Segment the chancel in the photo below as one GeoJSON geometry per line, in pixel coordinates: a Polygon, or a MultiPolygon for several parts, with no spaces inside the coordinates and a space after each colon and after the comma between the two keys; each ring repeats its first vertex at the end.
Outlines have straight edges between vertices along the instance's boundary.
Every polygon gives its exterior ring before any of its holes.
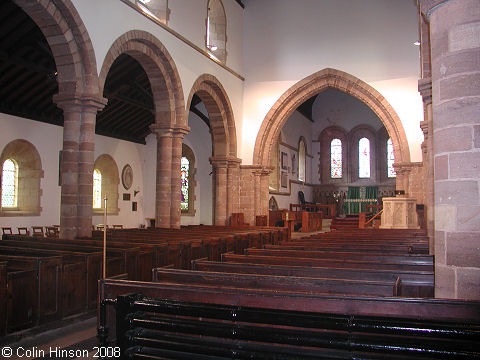
{"type": "Polygon", "coordinates": [[[54,356],[151,359],[208,358],[479,359],[480,313],[480,84],[480,3],[476,0],[295,0],[206,0],[184,1],[152,0],[4,0],[0,2],[0,199],[0,346],[3,357],[46,357],[53,348],[54,356]]]}

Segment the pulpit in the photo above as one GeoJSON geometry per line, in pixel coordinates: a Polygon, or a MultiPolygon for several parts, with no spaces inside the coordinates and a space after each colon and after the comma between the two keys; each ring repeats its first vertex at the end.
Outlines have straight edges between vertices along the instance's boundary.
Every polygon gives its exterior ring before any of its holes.
{"type": "Polygon", "coordinates": [[[398,197],[389,197],[383,198],[383,212],[381,216],[381,223],[380,228],[385,229],[417,229],[419,228],[416,210],[416,199],[400,196],[398,197]]]}

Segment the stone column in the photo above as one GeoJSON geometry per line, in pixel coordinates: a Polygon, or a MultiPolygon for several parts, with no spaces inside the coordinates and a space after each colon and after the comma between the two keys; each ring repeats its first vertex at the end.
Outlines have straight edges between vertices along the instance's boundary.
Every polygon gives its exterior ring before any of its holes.
{"type": "Polygon", "coordinates": [[[80,97],[61,95],[55,95],[54,100],[58,107],[63,108],[64,116],[63,147],[61,161],[61,194],[60,217],[60,238],[72,239],[79,236],[91,236],[92,214],[92,197],[94,154],[95,140],[94,142],[96,113],[104,107],[107,99],[86,96],[80,97]]]}
{"type": "Polygon", "coordinates": [[[410,191],[409,184],[409,178],[411,170],[411,163],[394,163],[394,169],[396,173],[396,189],[399,190],[404,190],[406,196],[409,195],[410,191]]]}
{"type": "Polygon", "coordinates": [[[424,119],[421,123],[420,126],[424,134],[424,141],[422,144],[422,149],[424,173],[424,177],[425,181],[424,186],[424,194],[426,211],[425,212],[427,229],[427,233],[429,238],[429,253],[434,255],[434,163],[433,156],[434,152],[433,148],[432,111],[432,89],[431,78],[424,78],[419,81],[419,91],[422,97],[424,106],[424,119]]]}
{"type": "Polygon", "coordinates": [[[156,134],[157,140],[157,158],[156,181],[155,218],[155,227],[169,228],[171,224],[170,218],[171,212],[171,195],[172,159],[172,143],[173,131],[169,128],[161,128],[154,125],[150,129],[156,134]]]}
{"type": "Polygon", "coordinates": [[[214,225],[227,225],[227,169],[228,163],[226,158],[220,157],[211,157],[210,159],[213,169],[213,173],[215,176],[215,183],[214,187],[215,193],[215,202],[214,207],[215,211],[214,218],[214,225]]]}
{"type": "Polygon", "coordinates": [[[241,160],[237,158],[231,158],[228,160],[227,175],[227,219],[233,213],[239,212],[240,205],[239,196],[239,186],[240,170],[240,166],[241,160]]]}
{"type": "Polygon", "coordinates": [[[172,149],[171,172],[171,196],[170,219],[170,228],[180,228],[181,212],[180,206],[181,198],[181,171],[182,143],[184,135],[189,132],[189,128],[175,128],[172,133],[172,149]]]}
{"type": "Polygon", "coordinates": [[[480,299],[480,232],[480,205],[479,196],[480,174],[480,66],[478,60],[480,56],[480,8],[478,0],[420,0],[421,10],[430,26],[432,73],[434,159],[435,241],[435,296],[449,298],[480,299]]]}

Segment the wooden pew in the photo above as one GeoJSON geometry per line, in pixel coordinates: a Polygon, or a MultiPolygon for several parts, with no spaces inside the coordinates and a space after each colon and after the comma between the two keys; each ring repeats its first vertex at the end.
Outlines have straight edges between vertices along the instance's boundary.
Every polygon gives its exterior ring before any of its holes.
{"type": "Polygon", "coordinates": [[[202,271],[157,268],[153,270],[153,281],[168,283],[199,285],[207,285],[221,287],[252,289],[261,289],[302,293],[329,293],[347,295],[397,296],[397,281],[370,281],[343,279],[332,279],[307,277],[278,276],[259,274],[251,274],[225,273],[202,271]]]}
{"type": "Polygon", "coordinates": [[[0,261],[0,336],[4,336],[6,332],[6,325],[5,327],[7,316],[7,283],[8,285],[7,278],[7,261],[0,261]]]}
{"type": "Polygon", "coordinates": [[[224,288],[164,283],[148,283],[100,280],[101,307],[98,333],[103,347],[110,343],[108,334],[118,334],[116,344],[126,356],[137,356],[141,358],[176,358],[195,359],[210,356],[249,358],[253,356],[296,358],[378,359],[475,358],[480,357],[477,340],[480,333],[480,302],[468,302],[459,300],[382,298],[367,296],[339,296],[331,294],[298,294],[281,291],[224,288]],[[115,310],[109,304],[115,304],[115,310]]]}
{"type": "Polygon", "coordinates": [[[429,265],[433,266],[433,256],[427,255],[396,255],[380,253],[347,252],[308,250],[297,250],[275,249],[259,249],[251,248],[245,250],[245,255],[263,256],[282,257],[307,258],[322,259],[345,259],[380,262],[381,263],[411,264],[418,265],[429,265]]]}
{"type": "Polygon", "coordinates": [[[222,255],[222,261],[229,261],[241,263],[255,263],[276,265],[287,264],[291,266],[311,266],[334,267],[341,267],[355,269],[372,269],[379,270],[384,269],[401,270],[424,271],[433,271],[433,264],[426,264],[422,263],[418,264],[405,264],[393,262],[388,262],[380,263],[374,260],[337,259],[327,258],[303,258],[281,257],[264,256],[244,255],[226,253],[222,255]]]}
{"type": "Polygon", "coordinates": [[[39,255],[35,257],[5,254],[0,254],[0,261],[7,263],[6,269],[7,273],[7,290],[8,288],[6,315],[6,332],[11,332],[27,328],[56,319],[60,319],[62,310],[61,283],[61,261],[60,257],[39,255]]]}
{"type": "Polygon", "coordinates": [[[430,298],[434,296],[434,275],[433,271],[382,270],[374,269],[354,269],[334,267],[306,266],[290,266],[286,264],[279,265],[248,263],[222,262],[208,261],[200,259],[193,261],[192,269],[200,271],[223,272],[245,274],[259,274],[277,276],[310,277],[333,279],[346,279],[370,281],[396,281],[396,279],[400,279],[397,290],[397,295],[404,297],[426,297],[430,298]]]}

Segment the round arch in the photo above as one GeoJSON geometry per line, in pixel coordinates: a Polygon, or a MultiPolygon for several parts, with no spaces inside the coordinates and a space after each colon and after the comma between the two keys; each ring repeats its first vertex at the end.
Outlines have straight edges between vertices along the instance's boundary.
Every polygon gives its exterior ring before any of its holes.
{"type": "Polygon", "coordinates": [[[153,94],[155,110],[155,127],[164,129],[181,128],[185,128],[187,122],[184,115],[184,99],[182,87],[179,74],[175,64],[169,53],[160,41],[150,33],[138,30],[132,30],[120,36],[111,46],[103,62],[99,77],[99,86],[101,94],[104,88],[107,75],[114,61],[122,54],[128,54],[137,60],[141,65],[145,71],[149,79],[153,94]]]}
{"type": "Polygon", "coordinates": [[[187,104],[189,110],[192,99],[195,94],[201,99],[207,110],[210,121],[210,128],[212,133],[213,153],[210,159],[213,169],[214,176],[212,178],[214,186],[213,202],[214,206],[214,223],[217,225],[224,225],[228,224],[231,213],[239,210],[239,192],[240,160],[236,157],[237,153],[237,144],[235,124],[232,107],[225,90],[221,84],[214,76],[207,74],[203,74],[196,80],[191,89],[187,104]]]}
{"type": "MultiPolygon", "coordinates": [[[[229,99],[222,85],[214,76],[207,74],[203,74],[196,80],[191,89],[187,103],[187,111],[188,113],[192,99],[195,94],[201,99],[205,106],[209,115],[213,139],[213,156],[221,156],[236,157],[237,153],[237,144],[235,124],[232,107],[229,99]]],[[[188,115],[184,116],[188,119],[188,115]]]]}
{"type": "Polygon", "coordinates": [[[85,26],[79,14],[70,0],[61,0],[53,2],[22,0],[13,0],[37,24],[43,33],[52,51],[58,71],[58,79],[59,93],[55,96],[56,100],[67,98],[77,98],[81,97],[88,98],[102,102],[98,87],[97,68],[93,46],[85,26]]]}
{"type": "Polygon", "coordinates": [[[394,145],[394,151],[396,163],[403,163],[410,162],[410,154],[407,139],[399,117],[385,98],[375,89],[361,80],[347,73],[335,69],[327,68],[311,75],[300,81],[287,90],[277,101],[270,110],[263,121],[255,142],[253,164],[268,167],[270,163],[271,150],[285,122],[298,106],[311,97],[329,88],[337,89],[357,98],[366,104],[381,120],[391,137],[394,145]]]}

